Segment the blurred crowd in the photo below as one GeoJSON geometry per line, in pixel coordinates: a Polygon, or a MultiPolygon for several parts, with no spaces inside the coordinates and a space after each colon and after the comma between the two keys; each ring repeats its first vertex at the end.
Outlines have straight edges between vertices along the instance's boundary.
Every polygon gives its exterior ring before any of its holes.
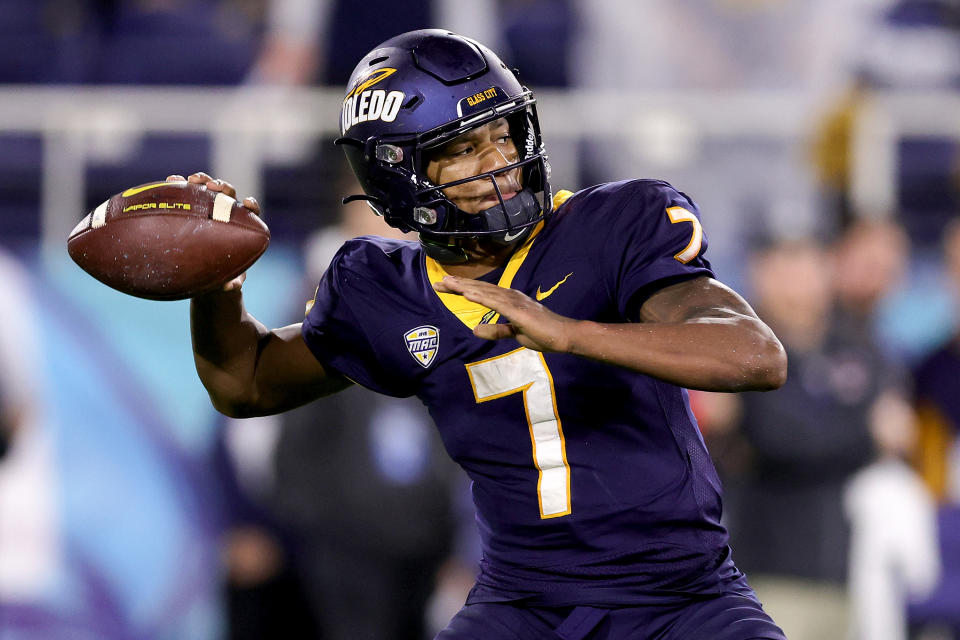
{"type": "MultiPolygon", "coordinates": [[[[776,142],[749,135],[664,147],[591,138],[549,149],[561,175],[565,153],[581,157],[571,189],[629,176],[665,178],[698,201],[719,277],[741,291],[779,336],[789,355],[789,381],[776,393],[690,394],[695,413],[722,478],[735,560],[791,640],[960,640],[960,155],[956,138],[903,138],[898,145],[897,201],[892,210],[863,210],[850,200],[851,132],[874,90],[960,90],[960,3],[956,0],[424,0],[71,0],[0,0],[0,89],[7,85],[343,86],[356,61],[377,43],[401,31],[438,25],[474,37],[501,52],[532,88],[650,91],[792,91],[821,122],[810,139],[776,142]]],[[[0,131],[0,210],[8,224],[0,241],[0,512],[0,638],[322,638],[418,639],[431,637],[463,603],[478,556],[468,482],[448,459],[420,402],[379,397],[360,388],[271,419],[228,421],[214,414],[192,372],[185,308],[177,303],[144,303],[105,291],[65,261],[39,252],[41,141],[0,131]]],[[[342,207],[340,198],[356,189],[337,151],[325,140],[297,164],[267,168],[261,201],[274,233],[274,246],[245,285],[249,305],[275,326],[296,321],[333,253],[343,240],[363,234],[396,234],[358,202],[342,207]]],[[[130,184],[209,167],[207,141],[159,136],[149,161],[88,169],[90,207],[130,184]]]]}

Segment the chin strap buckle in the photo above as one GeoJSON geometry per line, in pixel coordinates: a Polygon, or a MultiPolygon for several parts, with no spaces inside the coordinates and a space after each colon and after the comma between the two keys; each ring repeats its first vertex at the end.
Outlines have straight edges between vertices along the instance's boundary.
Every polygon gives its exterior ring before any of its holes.
{"type": "Polygon", "coordinates": [[[438,262],[446,264],[461,264],[468,261],[468,257],[465,251],[456,244],[445,244],[427,236],[422,233],[419,236],[419,240],[427,255],[438,262]]]}

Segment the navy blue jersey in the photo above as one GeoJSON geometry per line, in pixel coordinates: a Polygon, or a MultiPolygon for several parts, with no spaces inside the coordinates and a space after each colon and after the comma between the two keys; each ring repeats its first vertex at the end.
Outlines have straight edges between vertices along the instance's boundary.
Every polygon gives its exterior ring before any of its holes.
{"type": "MultiPolygon", "coordinates": [[[[682,388],[626,369],[567,354],[543,353],[523,348],[514,340],[488,341],[473,336],[472,328],[481,322],[504,322],[495,312],[453,294],[438,294],[430,285],[446,274],[416,243],[367,237],[346,242],[323,277],[302,329],[306,343],[320,361],[368,388],[394,396],[417,395],[429,409],[449,453],[470,475],[483,547],[482,570],[470,602],[522,599],[546,605],[632,603],[718,591],[739,575],[729,560],[726,532],[720,523],[719,482],[682,388]]],[[[573,194],[512,256],[507,264],[482,278],[523,292],[562,316],[605,322],[634,322],[644,300],[661,287],[686,279],[714,274],[703,255],[706,245],[694,202],[664,182],[645,180],[604,184],[573,194]]]]}

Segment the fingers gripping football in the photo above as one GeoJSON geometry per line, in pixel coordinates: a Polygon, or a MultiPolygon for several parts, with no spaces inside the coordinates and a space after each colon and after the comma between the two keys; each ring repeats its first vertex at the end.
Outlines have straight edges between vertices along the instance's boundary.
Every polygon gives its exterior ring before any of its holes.
{"type": "Polygon", "coordinates": [[[491,340],[515,338],[521,346],[541,351],[568,352],[576,321],[553,312],[521,292],[481,281],[453,276],[448,276],[433,285],[437,291],[462,295],[467,299],[494,310],[507,320],[508,324],[481,324],[474,328],[474,334],[478,337],[491,340]]]}
{"type": "MultiPolygon", "coordinates": [[[[221,192],[232,198],[236,198],[237,192],[232,184],[221,179],[216,179],[204,172],[196,172],[185,178],[177,173],[166,177],[166,181],[186,181],[192,184],[202,184],[210,191],[221,192]]],[[[240,290],[246,278],[246,271],[222,285],[222,291],[240,290]]],[[[259,216],[261,212],[260,206],[255,197],[247,196],[242,201],[242,205],[259,216]]]]}
{"type": "MultiPolygon", "coordinates": [[[[197,172],[186,178],[178,174],[167,176],[166,181],[186,181],[193,184],[204,184],[208,190],[216,192],[221,192],[235,199],[238,192],[232,184],[221,179],[215,179],[204,172],[197,172]]],[[[260,216],[261,213],[260,206],[255,197],[247,196],[242,201],[243,206],[260,216]]]]}

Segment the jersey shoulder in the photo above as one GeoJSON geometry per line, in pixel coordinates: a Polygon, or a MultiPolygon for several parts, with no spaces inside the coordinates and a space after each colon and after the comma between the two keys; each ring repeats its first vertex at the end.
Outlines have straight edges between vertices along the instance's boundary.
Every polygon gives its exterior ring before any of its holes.
{"type": "Polygon", "coordinates": [[[696,211],[696,205],[691,198],[665,181],[654,179],[631,179],[595,185],[578,191],[563,200],[557,210],[557,215],[568,215],[576,212],[585,213],[592,218],[602,215],[613,215],[618,214],[635,215],[640,214],[661,215],[666,208],[673,206],[679,206],[696,211]]]}
{"type": "Polygon", "coordinates": [[[696,206],[691,199],[668,183],[661,180],[637,179],[602,184],[579,191],[564,202],[548,225],[540,250],[546,263],[556,255],[566,264],[578,260],[594,273],[615,302],[621,318],[633,320],[637,317],[637,308],[656,290],[684,279],[703,276],[714,277],[711,267],[704,255],[707,245],[696,206]]]}
{"type": "Polygon", "coordinates": [[[571,195],[558,207],[550,224],[554,227],[551,235],[571,238],[574,243],[595,251],[605,251],[619,247],[646,252],[662,249],[680,251],[687,245],[691,235],[691,226],[673,224],[682,221],[693,223],[699,249],[706,249],[698,208],[691,198],[665,181],[650,179],[634,179],[602,184],[586,188],[571,195]]]}
{"type": "Polygon", "coordinates": [[[376,337],[393,328],[398,319],[422,309],[427,293],[427,284],[418,274],[422,253],[418,243],[372,236],[364,236],[344,242],[321,279],[302,325],[302,335],[308,347],[319,361],[362,385],[388,395],[405,396],[413,393],[405,381],[389,375],[382,364],[382,355],[375,346],[376,337]]]}
{"type": "Polygon", "coordinates": [[[330,266],[339,270],[365,272],[370,269],[380,270],[400,267],[418,258],[421,250],[418,242],[369,235],[356,237],[345,242],[335,256],[330,266]]]}
{"type": "Polygon", "coordinates": [[[349,292],[354,295],[369,294],[391,298],[402,289],[408,289],[419,281],[417,275],[423,258],[421,245],[417,242],[373,236],[361,236],[345,242],[332,260],[323,278],[341,292],[349,292]]]}
{"type": "Polygon", "coordinates": [[[313,301],[308,305],[306,321],[317,325],[352,314],[354,324],[366,326],[377,321],[383,315],[377,310],[393,304],[404,303],[416,298],[414,293],[423,289],[422,277],[418,277],[423,252],[418,243],[375,236],[362,236],[344,242],[331,261],[320,281],[313,301]]]}

